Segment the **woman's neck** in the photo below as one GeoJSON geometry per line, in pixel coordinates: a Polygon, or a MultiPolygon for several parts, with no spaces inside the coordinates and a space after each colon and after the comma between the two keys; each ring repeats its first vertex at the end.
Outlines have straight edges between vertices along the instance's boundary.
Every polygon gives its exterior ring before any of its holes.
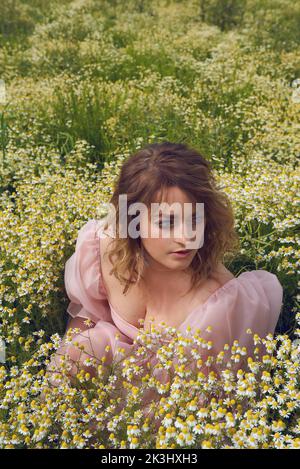
{"type": "Polygon", "coordinates": [[[191,280],[192,274],[190,269],[174,270],[167,268],[163,266],[150,266],[146,267],[143,275],[143,279],[145,287],[148,291],[153,292],[157,295],[158,294],[163,297],[170,296],[173,292],[177,295],[179,294],[183,294],[190,288],[191,284],[191,280]]]}

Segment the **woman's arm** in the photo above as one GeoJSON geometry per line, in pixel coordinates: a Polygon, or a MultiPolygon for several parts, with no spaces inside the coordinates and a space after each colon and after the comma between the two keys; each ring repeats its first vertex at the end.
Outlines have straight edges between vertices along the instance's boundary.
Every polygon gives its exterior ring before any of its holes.
{"type": "MultiPolygon", "coordinates": [[[[49,367],[55,364],[55,368],[59,371],[60,359],[60,355],[63,355],[69,348],[70,350],[70,345],[66,344],[65,342],[69,328],[76,329],[74,328],[80,329],[80,332],[71,332],[71,341],[73,337],[90,328],[95,325],[92,321],[92,326],[85,325],[86,318],[78,317],[72,318],[71,316],[68,321],[65,334],[62,339],[62,341],[59,347],[56,352],[52,356],[50,362],[47,368],[49,372],[49,367]]],[[[50,378],[50,384],[55,387],[55,380],[50,378]]]]}
{"type": "MultiPolygon", "coordinates": [[[[69,317],[66,329],[66,332],[64,337],[66,336],[67,332],[70,328],[78,328],[82,331],[89,329],[91,326],[87,326],[84,322],[88,320],[85,318],[83,318],[78,316],[73,318],[71,317],[69,317]]],[[[92,323],[92,328],[95,325],[93,321],[92,323]]],[[[72,334],[72,338],[74,335],[76,334],[72,334]]]]}

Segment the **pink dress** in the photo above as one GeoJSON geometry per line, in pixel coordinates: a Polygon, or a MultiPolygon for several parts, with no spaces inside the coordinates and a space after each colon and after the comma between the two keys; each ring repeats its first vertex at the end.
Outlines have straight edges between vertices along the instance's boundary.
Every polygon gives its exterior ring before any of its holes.
{"type": "MultiPolygon", "coordinates": [[[[254,270],[242,273],[237,277],[231,279],[209,296],[205,303],[192,310],[177,329],[185,336],[186,326],[191,325],[191,333],[200,328],[202,338],[213,341],[213,348],[204,352],[207,356],[221,351],[226,343],[231,345],[236,338],[241,347],[246,346],[248,351],[253,347],[252,335],[245,333],[248,328],[261,337],[265,337],[269,333],[273,334],[281,311],[283,295],[283,289],[276,275],[265,270],[254,270]],[[207,325],[212,327],[212,332],[206,332],[207,325]]],[[[100,244],[99,239],[103,221],[91,219],[79,230],[75,251],[67,261],[65,267],[65,286],[70,302],[67,310],[71,317],[90,318],[96,325],[73,338],[83,344],[99,359],[105,354],[110,361],[116,355],[118,346],[130,353],[133,347],[133,341],[141,330],[122,318],[118,312],[109,303],[102,279],[100,260],[100,244]],[[108,344],[111,348],[110,353],[104,350],[108,344]],[[118,340],[115,335],[119,334],[118,340]]]]}

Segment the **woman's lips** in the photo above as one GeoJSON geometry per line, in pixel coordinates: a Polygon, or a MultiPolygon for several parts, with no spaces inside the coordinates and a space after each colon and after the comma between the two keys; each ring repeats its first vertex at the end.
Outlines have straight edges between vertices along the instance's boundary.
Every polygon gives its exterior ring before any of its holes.
{"type": "Polygon", "coordinates": [[[174,252],[170,253],[177,257],[179,258],[183,258],[188,256],[191,252],[191,250],[185,250],[181,251],[174,252]]]}

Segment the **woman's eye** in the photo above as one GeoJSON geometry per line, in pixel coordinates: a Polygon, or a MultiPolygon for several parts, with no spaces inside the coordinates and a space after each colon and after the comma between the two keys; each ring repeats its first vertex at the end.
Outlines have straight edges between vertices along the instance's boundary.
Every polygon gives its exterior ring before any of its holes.
{"type": "Polygon", "coordinates": [[[158,224],[160,228],[165,227],[169,227],[167,226],[173,225],[173,224],[172,220],[171,222],[168,220],[164,221],[162,221],[158,222],[158,224]]]}
{"type": "MultiPolygon", "coordinates": [[[[162,220],[164,221],[160,221],[156,224],[161,228],[172,226],[174,226],[174,221],[172,220],[162,220]]],[[[195,228],[196,224],[198,224],[201,220],[201,216],[197,216],[192,218],[192,228],[195,228]]]]}
{"type": "Polygon", "coordinates": [[[200,222],[201,220],[201,216],[195,216],[197,217],[193,217],[192,221],[193,225],[194,225],[200,222]]]}
{"type": "Polygon", "coordinates": [[[192,223],[193,223],[193,227],[194,226],[200,222],[201,220],[201,216],[197,216],[199,217],[194,217],[192,223]]]}

